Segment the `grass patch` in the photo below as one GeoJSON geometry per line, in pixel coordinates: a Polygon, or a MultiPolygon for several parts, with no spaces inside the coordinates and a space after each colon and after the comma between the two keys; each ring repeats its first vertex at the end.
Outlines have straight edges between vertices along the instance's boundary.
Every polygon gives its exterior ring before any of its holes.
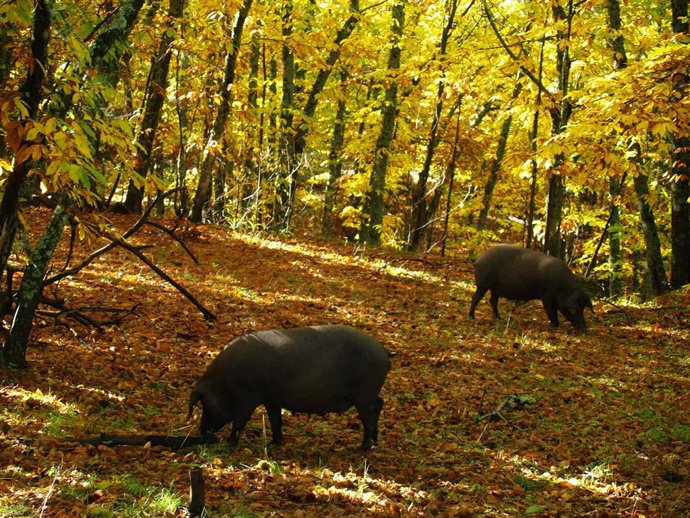
{"type": "Polygon", "coordinates": [[[136,477],[128,475],[115,480],[122,490],[123,495],[108,504],[90,506],[86,515],[90,516],[107,518],[111,517],[134,518],[143,518],[169,516],[176,516],[178,510],[183,504],[183,498],[170,488],[158,486],[152,486],[144,484],[136,477]]]}
{"type": "Polygon", "coordinates": [[[26,518],[34,516],[33,510],[26,505],[21,503],[11,504],[6,504],[0,503],[0,516],[4,518],[26,518]]]}

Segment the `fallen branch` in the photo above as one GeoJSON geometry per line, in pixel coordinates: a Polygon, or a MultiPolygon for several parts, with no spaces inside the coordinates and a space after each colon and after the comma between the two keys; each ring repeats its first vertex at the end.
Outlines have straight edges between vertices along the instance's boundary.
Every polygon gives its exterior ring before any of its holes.
{"type": "Polygon", "coordinates": [[[219,442],[218,437],[213,434],[208,434],[201,436],[178,436],[156,435],[130,435],[108,434],[99,434],[101,435],[81,438],[70,438],[68,440],[84,444],[88,444],[94,446],[103,445],[112,446],[116,445],[133,446],[144,446],[148,444],[152,446],[162,446],[174,449],[179,449],[191,446],[205,444],[214,444],[219,442]]]}
{"type": "MultiPolygon", "coordinates": [[[[66,277],[74,275],[78,273],[97,258],[114,248],[119,244],[111,239],[111,242],[98,249],[93,252],[79,264],[74,267],[65,270],[55,275],[44,280],[43,287],[54,283],[66,277]]],[[[144,226],[151,212],[160,199],[164,198],[175,192],[176,188],[165,193],[159,194],[147,208],[143,212],[140,218],[123,234],[121,239],[126,239],[134,234],[144,226]]]]}
{"type": "Polygon", "coordinates": [[[204,306],[187,290],[157,266],[135,247],[123,240],[106,233],[109,238],[114,240],[115,243],[135,255],[159,276],[174,287],[188,299],[193,304],[197,307],[207,320],[216,320],[217,318],[213,313],[204,306]]]}
{"type": "Polygon", "coordinates": [[[116,308],[112,307],[95,305],[78,308],[69,308],[64,305],[64,301],[59,299],[53,299],[42,295],[39,301],[40,303],[57,309],[57,311],[40,310],[37,313],[43,316],[53,318],[57,320],[61,317],[64,316],[75,320],[83,325],[95,327],[102,332],[104,327],[112,325],[119,325],[124,317],[128,315],[137,315],[136,312],[141,303],[137,303],[130,308],[116,308]],[[123,316],[103,321],[98,321],[91,317],[86,315],[86,313],[104,313],[119,314],[123,316]]]}
{"type": "Polygon", "coordinates": [[[608,304],[614,307],[620,312],[622,312],[626,319],[627,323],[632,323],[633,320],[625,309],[618,305],[605,298],[600,298],[602,299],[597,299],[597,302],[603,302],[608,304]]]}
{"type": "Polygon", "coordinates": [[[189,247],[185,244],[183,240],[178,237],[173,230],[169,229],[163,225],[156,222],[150,221],[146,221],[146,224],[150,225],[161,230],[167,234],[180,244],[180,245],[198,266],[199,262],[189,247]]]}

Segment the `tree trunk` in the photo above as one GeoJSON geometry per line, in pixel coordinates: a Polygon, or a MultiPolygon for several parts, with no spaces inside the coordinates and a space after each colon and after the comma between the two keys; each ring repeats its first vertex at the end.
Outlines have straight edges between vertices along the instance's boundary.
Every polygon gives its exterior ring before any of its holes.
{"type": "Polygon", "coordinates": [[[459,134],[461,113],[460,106],[462,100],[461,96],[456,103],[457,109],[457,115],[454,140],[450,160],[447,165],[446,170],[446,177],[448,180],[448,188],[444,221],[441,250],[440,254],[443,258],[445,255],[449,224],[449,219],[452,203],[452,196],[454,184],[454,179],[456,167],[456,163],[458,152],[459,134]]]}
{"type": "MultiPolygon", "coordinates": [[[[174,28],[183,15],[185,0],[170,0],[168,15],[169,17],[168,26],[164,28],[157,54],[152,58],[149,82],[145,97],[145,108],[137,143],[137,153],[135,171],[143,183],[150,169],[151,156],[156,132],[166,95],[168,80],[169,67],[172,55],[171,48],[175,33],[174,28]]],[[[138,186],[131,180],[124,204],[129,213],[141,213],[144,193],[144,184],[138,186]]]]}
{"type": "Polygon", "coordinates": [[[672,254],[671,277],[671,287],[675,289],[686,284],[690,283],[690,214],[688,202],[690,195],[690,185],[688,180],[690,176],[690,138],[685,137],[681,138],[674,137],[674,146],[672,174],[676,179],[671,186],[671,202],[672,207],[671,220],[671,236],[672,254]]]}
{"type": "Polygon", "coordinates": [[[189,210],[189,194],[186,183],[187,169],[187,142],[189,134],[188,107],[188,100],[181,94],[179,89],[180,81],[179,75],[180,69],[184,67],[187,62],[187,56],[179,52],[177,60],[175,105],[178,122],[178,152],[175,163],[176,175],[175,210],[177,216],[182,216],[188,214],[189,210]]]}
{"type": "Polygon", "coordinates": [[[365,206],[365,213],[368,219],[361,230],[361,240],[378,247],[381,243],[381,239],[384,210],[384,196],[388,161],[394,134],[397,109],[397,97],[398,85],[396,76],[401,64],[401,48],[400,43],[402,38],[405,15],[405,0],[396,0],[392,6],[391,45],[388,61],[388,72],[389,84],[386,89],[383,111],[383,119],[381,131],[375,147],[374,163],[372,168],[369,185],[369,191],[365,206]]]}
{"type": "MultiPolygon", "coordinates": [[[[634,186],[638,201],[638,209],[645,242],[646,268],[652,290],[657,295],[666,291],[667,285],[657,228],[653,212],[647,200],[649,196],[648,177],[639,172],[634,178],[634,186]]],[[[608,0],[607,9],[609,27],[613,30],[615,35],[610,39],[610,45],[614,52],[613,59],[615,71],[627,67],[627,56],[624,39],[620,32],[622,28],[620,9],[620,0],[608,0]]],[[[616,237],[612,235],[610,259],[610,263],[620,262],[620,244],[614,242],[616,237]]],[[[631,149],[635,151],[636,156],[630,160],[640,166],[641,149],[638,143],[631,143],[631,149]]],[[[612,217],[611,226],[615,228],[620,225],[612,206],[612,217]]],[[[614,295],[616,290],[612,289],[610,294],[614,295]]],[[[613,289],[613,279],[611,279],[613,289]]]]}
{"type": "Polygon", "coordinates": [[[289,195],[286,201],[287,205],[283,207],[284,213],[284,228],[289,228],[291,219],[292,207],[297,188],[299,168],[306,145],[306,139],[309,129],[309,124],[315,113],[318,103],[318,96],[323,90],[337,60],[341,54],[342,44],[352,33],[360,18],[359,7],[359,0],[350,0],[350,9],[352,13],[337,33],[332,49],[325,60],[325,66],[320,69],[307,97],[304,108],[296,121],[291,120],[292,129],[290,133],[295,135],[287,149],[292,152],[292,159],[288,162],[289,180],[289,195]]]}
{"type": "MultiPolygon", "coordinates": [[[[674,135],[673,140],[673,147],[671,175],[675,180],[671,187],[672,208],[671,223],[672,259],[671,282],[671,287],[675,289],[690,282],[690,212],[688,202],[690,195],[690,138],[686,135],[674,135]]],[[[688,12],[688,0],[672,0],[672,26],[674,34],[683,34],[687,37],[689,31],[688,12]]],[[[686,75],[675,88],[679,91],[679,98],[686,98],[689,81],[686,75]]]]}
{"type": "MultiPolygon", "coordinates": [[[[558,23],[566,21],[566,30],[557,30],[557,53],[558,89],[561,100],[560,106],[551,111],[552,123],[552,135],[558,135],[564,130],[568,122],[572,108],[567,97],[569,89],[569,79],[571,63],[569,50],[573,13],[573,0],[568,0],[568,13],[566,13],[562,6],[557,4],[553,6],[554,21],[558,23]]],[[[565,156],[561,153],[555,157],[554,164],[555,173],[551,175],[549,180],[547,204],[547,217],[545,233],[545,251],[551,255],[558,257],[563,256],[561,229],[561,223],[565,189],[564,181],[556,169],[564,162],[565,156]]]]}
{"type": "MultiPolygon", "coordinates": [[[[500,170],[504,157],[512,123],[512,114],[509,114],[503,122],[499,138],[495,157],[491,164],[487,181],[484,190],[482,202],[482,207],[479,214],[477,224],[477,229],[481,230],[485,228],[488,218],[494,189],[498,179],[498,173],[500,170]]],[[[516,100],[522,88],[520,83],[521,71],[517,72],[516,83],[512,95],[512,101],[516,100]]]]}
{"type": "Polygon", "coordinates": [[[329,174],[325,191],[323,215],[322,218],[322,230],[326,235],[332,232],[331,222],[331,216],[333,209],[336,185],[341,175],[342,169],[341,151],[344,143],[345,130],[346,104],[346,88],[347,74],[343,72],[341,75],[341,96],[338,100],[337,109],[329,152],[328,163],[329,174]]]}
{"type": "Polygon", "coordinates": [[[27,264],[17,297],[17,305],[8,338],[4,348],[6,357],[9,363],[20,368],[26,368],[26,351],[29,335],[32,325],[34,316],[43,287],[43,280],[54,251],[59,241],[69,216],[62,206],[58,205],[44,233],[38,241],[27,264]]]}
{"type": "Polygon", "coordinates": [[[655,218],[651,207],[647,201],[649,197],[649,189],[647,176],[639,173],[634,179],[634,186],[638,201],[638,209],[645,242],[646,268],[652,290],[656,296],[667,291],[667,283],[665,270],[663,260],[661,253],[661,247],[655,218]]]}
{"type": "MultiPolygon", "coordinates": [[[[621,232],[622,228],[618,203],[621,192],[622,184],[620,180],[612,178],[609,185],[610,203],[609,248],[609,293],[611,297],[619,297],[623,294],[622,259],[621,232]]],[[[614,64],[614,69],[618,70],[627,67],[627,57],[623,37],[621,33],[622,26],[619,0],[608,0],[607,6],[608,20],[609,27],[614,35],[610,38],[609,43],[614,52],[613,58],[614,64]]]]}
{"type": "MultiPolygon", "coordinates": [[[[418,250],[420,244],[432,213],[427,206],[427,185],[435,150],[438,140],[438,127],[443,107],[443,101],[445,86],[443,74],[438,85],[435,108],[426,149],[425,160],[412,196],[412,227],[410,236],[408,240],[408,248],[412,251],[418,250]]],[[[449,10],[447,21],[442,31],[439,54],[442,61],[447,53],[448,42],[455,24],[455,17],[458,4],[457,0],[451,0],[446,4],[449,10]]]]}
{"type": "Polygon", "coordinates": [[[277,190],[278,198],[273,211],[276,228],[285,228],[291,218],[289,201],[292,196],[290,189],[290,179],[292,175],[292,169],[296,167],[294,163],[294,135],[292,131],[294,115],[294,99],[296,91],[295,82],[295,76],[296,68],[294,55],[287,43],[293,32],[293,0],[285,0],[283,4],[283,18],[282,35],[284,39],[282,50],[282,94],[280,114],[281,125],[280,138],[278,146],[279,162],[279,173],[277,179],[277,190]]]}
{"type": "Polygon", "coordinates": [[[621,194],[622,184],[621,180],[611,178],[609,186],[610,202],[610,223],[608,228],[609,250],[609,293],[612,298],[620,297],[623,293],[621,232],[622,228],[618,200],[621,194]]]}
{"type": "MultiPolygon", "coordinates": [[[[36,118],[42,97],[41,93],[47,68],[48,46],[50,35],[51,15],[49,3],[45,0],[37,0],[35,4],[31,46],[31,58],[34,64],[30,67],[22,87],[22,93],[21,100],[27,110],[27,121],[36,118]]],[[[9,255],[11,251],[18,223],[17,211],[21,190],[30,169],[30,157],[22,161],[15,160],[14,167],[12,171],[5,180],[3,195],[0,204],[0,275],[5,272],[9,255]]],[[[23,139],[17,143],[10,143],[16,157],[19,151],[29,144],[23,139]]]]}
{"type": "Polygon", "coordinates": [[[226,124],[232,104],[233,98],[232,88],[234,83],[236,67],[244,25],[253,0],[244,0],[236,16],[232,36],[232,45],[226,56],[223,81],[220,90],[220,102],[204,152],[204,156],[199,173],[198,181],[190,218],[193,222],[201,222],[203,218],[203,212],[211,199],[212,181],[212,172],[215,165],[217,151],[221,149],[221,145],[225,132],[226,124]]]}

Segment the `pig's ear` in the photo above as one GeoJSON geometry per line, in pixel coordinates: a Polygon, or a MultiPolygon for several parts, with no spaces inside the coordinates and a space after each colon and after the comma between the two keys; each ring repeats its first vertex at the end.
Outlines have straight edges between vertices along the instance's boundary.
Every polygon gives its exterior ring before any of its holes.
{"type": "Polygon", "coordinates": [[[196,387],[192,392],[190,397],[189,404],[189,408],[187,418],[187,422],[191,418],[194,408],[198,402],[202,400],[201,391],[196,387]]]}

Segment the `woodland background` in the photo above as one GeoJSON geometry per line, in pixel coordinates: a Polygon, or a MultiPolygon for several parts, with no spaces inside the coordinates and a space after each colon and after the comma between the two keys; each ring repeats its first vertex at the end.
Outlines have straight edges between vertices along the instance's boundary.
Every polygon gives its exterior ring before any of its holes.
{"type": "MultiPolygon", "coordinates": [[[[123,1],[0,0],[0,269],[2,273],[1,422],[4,467],[0,488],[29,499],[26,509],[17,495],[5,500],[20,513],[121,513],[130,503],[142,513],[175,513],[145,509],[153,493],[176,497],[189,463],[219,468],[211,493],[262,473],[258,510],[240,496],[231,512],[271,513],[273,500],[325,505],[328,512],[500,514],[632,515],[681,516],[690,506],[679,482],[687,479],[688,423],[681,410],[687,407],[687,285],[690,281],[690,131],[688,2],[680,0],[422,1],[123,1]],[[346,322],[363,328],[400,353],[400,370],[389,379],[391,448],[407,436],[407,468],[396,464],[395,451],[363,465],[348,452],[324,469],[309,440],[328,446],[334,433],[353,434],[348,421],[325,421],[325,432],[294,433],[304,465],[293,465],[295,449],[272,459],[254,442],[252,452],[192,452],[182,460],[171,452],[127,475],[129,449],[61,447],[60,437],[107,431],[171,429],[195,376],[229,338],[256,328],[325,323],[346,322]],[[521,243],[564,258],[601,302],[588,337],[548,332],[539,318],[520,306],[505,323],[464,322],[473,256],[497,241],[521,243]],[[528,394],[553,421],[535,413],[489,426],[479,418],[511,394],[528,394]],[[302,479],[310,487],[346,487],[345,498],[290,486],[302,479]],[[488,478],[474,479],[467,457],[481,464],[488,478]],[[426,461],[431,450],[448,457],[439,465],[426,461]]],[[[309,419],[299,426],[323,426],[309,419]]]]}

